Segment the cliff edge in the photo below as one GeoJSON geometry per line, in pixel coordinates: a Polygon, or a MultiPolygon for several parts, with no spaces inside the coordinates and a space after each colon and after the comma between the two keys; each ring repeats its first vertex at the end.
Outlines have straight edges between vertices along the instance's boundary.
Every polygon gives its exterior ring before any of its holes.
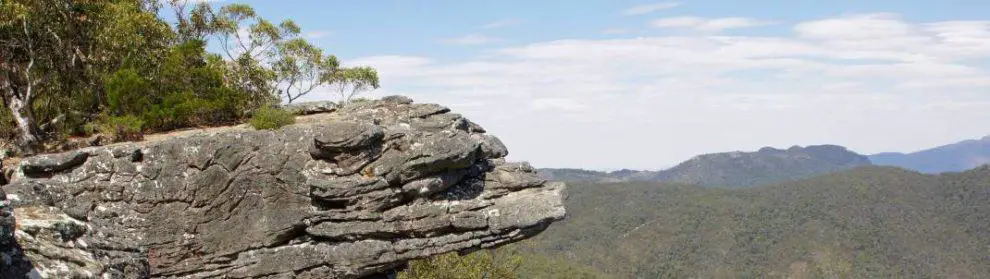
{"type": "Polygon", "coordinates": [[[541,179],[529,164],[504,162],[508,151],[496,137],[486,134],[480,126],[436,104],[414,104],[407,97],[396,97],[350,105],[271,132],[242,128],[179,133],[141,142],[89,148],[21,160],[0,193],[0,278],[362,278],[393,270],[410,260],[448,252],[494,247],[533,236],[564,216],[564,184],[541,179]]]}

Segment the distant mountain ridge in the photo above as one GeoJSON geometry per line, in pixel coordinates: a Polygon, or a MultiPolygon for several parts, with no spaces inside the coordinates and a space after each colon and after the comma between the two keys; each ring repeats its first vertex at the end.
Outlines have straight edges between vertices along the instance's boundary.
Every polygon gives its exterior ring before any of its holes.
{"type": "Polygon", "coordinates": [[[745,187],[770,184],[807,178],[822,174],[871,165],[867,157],[848,150],[844,147],[835,145],[819,145],[804,147],[795,146],[785,150],[766,147],[756,152],[736,152],[701,155],[657,174],[651,181],[673,182],[709,186],[745,187]]]}
{"type": "Polygon", "coordinates": [[[976,168],[983,165],[990,164],[990,135],[977,140],[968,140],[911,153],[902,153],[892,152],[870,155],[869,159],[876,165],[895,166],[926,173],[959,172],[976,168]]]}
{"type": "Polygon", "coordinates": [[[804,147],[796,146],[786,149],[766,147],[754,152],[729,152],[700,155],[669,169],[661,171],[645,171],[623,170],[611,172],[605,172],[571,169],[541,169],[540,173],[549,179],[577,182],[612,182],[645,181],[671,182],[723,187],[746,187],[790,181],[857,167],[871,165],[867,157],[848,150],[844,147],[835,145],[815,145],[804,147]]]}

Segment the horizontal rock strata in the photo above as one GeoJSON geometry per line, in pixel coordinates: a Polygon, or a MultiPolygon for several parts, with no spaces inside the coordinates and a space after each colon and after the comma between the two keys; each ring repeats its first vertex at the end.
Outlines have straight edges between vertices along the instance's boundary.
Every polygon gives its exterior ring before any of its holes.
{"type": "Polygon", "coordinates": [[[564,184],[542,180],[528,164],[504,162],[508,150],[495,136],[487,135],[481,127],[437,104],[414,104],[405,97],[389,97],[382,100],[344,106],[334,112],[275,131],[239,129],[201,133],[155,141],[120,144],[23,159],[0,193],[0,278],[42,277],[47,278],[360,278],[391,270],[410,260],[448,252],[492,247],[533,236],[564,216],[564,184]]]}

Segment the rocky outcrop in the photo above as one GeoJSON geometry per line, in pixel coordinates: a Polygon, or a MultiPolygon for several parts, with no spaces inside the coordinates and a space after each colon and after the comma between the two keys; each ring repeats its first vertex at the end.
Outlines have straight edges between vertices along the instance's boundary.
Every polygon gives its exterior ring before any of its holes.
{"type": "Polygon", "coordinates": [[[481,127],[437,104],[412,104],[408,98],[394,97],[352,105],[273,131],[257,131],[244,128],[205,132],[150,141],[83,149],[67,153],[28,158],[20,162],[8,185],[2,187],[0,215],[0,278],[260,278],[361,278],[392,270],[410,260],[442,253],[493,247],[533,236],[564,216],[564,184],[542,180],[528,164],[504,162],[507,150],[497,138],[486,134],[481,127]]]}
{"type": "Polygon", "coordinates": [[[338,106],[336,103],[329,101],[310,101],[308,102],[301,102],[289,104],[282,106],[282,109],[294,114],[299,115],[305,115],[323,113],[327,113],[332,112],[336,110],[338,106]]]}

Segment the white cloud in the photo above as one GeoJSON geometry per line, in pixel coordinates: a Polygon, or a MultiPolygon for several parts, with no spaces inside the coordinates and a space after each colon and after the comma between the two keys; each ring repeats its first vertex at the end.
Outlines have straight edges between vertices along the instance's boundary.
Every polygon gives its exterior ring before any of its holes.
{"type": "Polygon", "coordinates": [[[848,40],[869,39],[876,39],[881,38],[885,39],[902,37],[911,35],[913,26],[898,19],[898,15],[881,13],[879,14],[868,14],[854,15],[837,18],[805,22],[797,25],[794,28],[800,36],[815,39],[848,40]]]}
{"type": "Polygon", "coordinates": [[[641,15],[648,14],[663,10],[670,9],[677,7],[682,4],[678,2],[659,2],[661,3],[656,3],[639,5],[628,8],[623,11],[623,14],[628,15],[641,15]]]}
{"type": "Polygon", "coordinates": [[[433,62],[429,59],[420,57],[393,55],[383,55],[381,56],[367,57],[345,61],[346,66],[373,66],[382,73],[403,73],[404,76],[414,73],[417,69],[428,66],[433,62]]]}
{"type": "Polygon", "coordinates": [[[512,160],[529,160],[542,167],[631,168],[656,169],[701,153],[735,150],[752,150],[768,145],[787,147],[796,144],[844,144],[859,152],[908,151],[990,134],[984,123],[973,119],[990,119],[990,70],[985,62],[990,59],[990,21],[907,22],[893,15],[854,15],[797,23],[792,37],[750,36],[661,36],[627,39],[557,40],[489,50],[477,58],[443,63],[418,56],[374,56],[353,62],[378,67],[385,87],[375,95],[406,94],[421,102],[445,103],[500,137],[512,150],[512,160]]]}
{"type": "Polygon", "coordinates": [[[448,44],[463,45],[480,45],[493,43],[502,41],[500,38],[493,37],[481,34],[474,33],[458,37],[443,39],[443,42],[448,44]]]}
{"type": "Polygon", "coordinates": [[[537,111],[553,111],[576,112],[584,111],[587,107],[587,106],[573,99],[561,98],[536,98],[531,103],[531,108],[537,111]]]}
{"type": "Polygon", "coordinates": [[[728,29],[755,27],[773,24],[773,22],[741,17],[713,18],[705,18],[689,16],[676,17],[663,18],[652,21],[651,26],[659,28],[689,28],[704,31],[720,31],[728,29]]]}
{"type": "Polygon", "coordinates": [[[503,20],[495,21],[487,23],[483,25],[482,24],[482,28],[489,29],[493,29],[511,26],[517,25],[522,22],[516,19],[505,19],[503,20]]]}

